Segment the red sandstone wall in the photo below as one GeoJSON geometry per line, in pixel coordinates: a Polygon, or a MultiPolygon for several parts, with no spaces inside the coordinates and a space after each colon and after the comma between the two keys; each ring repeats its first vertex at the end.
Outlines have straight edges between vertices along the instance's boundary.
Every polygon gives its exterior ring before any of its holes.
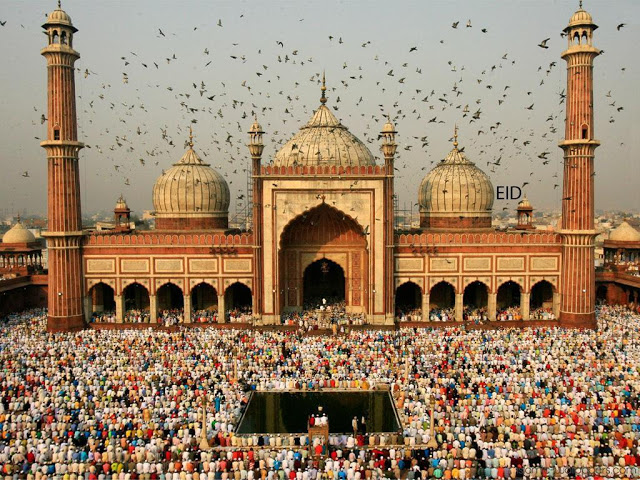
{"type": "Polygon", "coordinates": [[[223,229],[228,228],[228,217],[183,218],[178,217],[170,218],[164,218],[158,217],[155,221],[157,230],[200,230],[223,229]]]}
{"type": "Polygon", "coordinates": [[[462,218],[440,217],[429,217],[421,215],[420,224],[422,228],[444,228],[460,230],[474,228],[491,228],[491,217],[466,217],[462,218]]]}

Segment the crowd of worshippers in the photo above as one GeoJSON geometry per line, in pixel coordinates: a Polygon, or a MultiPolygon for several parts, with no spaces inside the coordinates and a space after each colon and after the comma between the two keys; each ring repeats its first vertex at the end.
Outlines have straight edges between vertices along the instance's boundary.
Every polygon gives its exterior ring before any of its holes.
{"type": "MultiPolygon", "coordinates": [[[[168,327],[184,323],[184,310],[180,308],[173,309],[163,309],[158,311],[157,318],[157,322],[168,327]]],[[[233,323],[251,323],[253,320],[252,312],[250,307],[238,307],[226,311],[225,318],[226,322],[233,323]]],[[[148,309],[129,309],[124,313],[123,318],[124,323],[151,323],[150,312],[148,309]]],[[[191,323],[218,323],[219,316],[217,310],[209,309],[199,309],[191,313],[191,323]]],[[[106,310],[101,312],[93,312],[90,318],[90,323],[113,323],[117,322],[117,317],[115,311],[111,310],[106,310]]]]}
{"type": "Polygon", "coordinates": [[[466,331],[462,327],[353,331],[347,336],[306,336],[295,332],[232,329],[120,330],[87,330],[49,335],[45,328],[46,310],[37,310],[9,316],[0,321],[0,469],[5,479],[118,480],[284,479],[449,478],[637,478],[640,474],[640,315],[628,307],[598,307],[598,331],[567,330],[556,327],[466,331]],[[397,433],[356,432],[330,433],[325,458],[310,453],[308,434],[240,435],[234,432],[252,391],[373,389],[387,387],[392,393],[403,426],[397,433]],[[203,423],[210,448],[201,449],[203,423]],[[433,410],[434,435],[429,424],[433,410]]]}
{"type": "Polygon", "coordinates": [[[361,313],[347,312],[346,302],[340,299],[331,297],[321,297],[306,302],[300,311],[290,311],[281,314],[281,324],[289,326],[295,326],[302,331],[319,330],[333,330],[335,334],[339,330],[344,332],[346,326],[353,325],[363,325],[365,322],[365,315],[361,313]]]}
{"type": "Polygon", "coordinates": [[[422,311],[420,308],[404,307],[396,307],[396,319],[400,322],[419,322],[423,321],[422,316],[422,311]]]}

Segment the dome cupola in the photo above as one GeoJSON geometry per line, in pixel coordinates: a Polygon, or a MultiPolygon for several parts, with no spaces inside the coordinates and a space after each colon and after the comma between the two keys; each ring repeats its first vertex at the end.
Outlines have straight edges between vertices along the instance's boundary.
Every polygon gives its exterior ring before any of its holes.
{"type": "Polygon", "coordinates": [[[224,229],[228,228],[228,212],[230,201],[230,192],[227,183],[221,174],[202,161],[193,148],[193,137],[190,130],[190,136],[189,147],[181,159],[159,177],[153,188],[153,202],[156,220],[156,229],[179,230],[191,230],[224,229]]]}
{"type": "Polygon", "coordinates": [[[492,184],[488,176],[465,157],[464,149],[458,150],[457,131],[456,126],[453,143],[454,147],[446,157],[424,177],[419,188],[420,223],[422,228],[450,229],[490,228],[492,209],[494,197],[492,184]]]}
{"type": "Polygon", "coordinates": [[[323,73],[321,104],[308,123],[301,128],[276,154],[273,161],[274,166],[369,166],[375,165],[375,158],[366,145],[357,138],[337,119],[326,105],[327,99],[325,95],[326,88],[325,79],[323,73]]]}
{"type": "Polygon", "coordinates": [[[32,243],[37,241],[33,233],[26,228],[22,223],[19,217],[18,218],[15,225],[11,229],[6,232],[2,238],[2,244],[27,244],[32,243]]]}
{"type": "Polygon", "coordinates": [[[609,238],[610,241],[623,242],[640,242],[640,233],[634,228],[625,220],[616,228],[610,233],[609,238]]]}

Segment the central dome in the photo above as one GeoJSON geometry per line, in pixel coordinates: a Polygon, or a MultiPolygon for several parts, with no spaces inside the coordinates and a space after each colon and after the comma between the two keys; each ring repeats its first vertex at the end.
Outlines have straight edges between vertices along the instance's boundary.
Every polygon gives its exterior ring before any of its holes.
{"type": "Polygon", "coordinates": [[[276,154],[273,161],[274,166],[364,166],[375,166],[375,158],[366,145],[353,135],[333,114],[325,104],[326,100],[324,93],[325,88],[323,83],[323,93],[320,106],[307,124],[302,127],[276,154]]]}
{"type": "Polygon", "coordinates": [[[419,199],[421,226],[425,228],[491,228],[491,216],[494,197],[492,184],[488,176],[472,162],[468,160],[462,150],[457,149],[457,133],[453,149],[422,181],[419,191],[419,199]]]}
{"type": "Polygon", "coordinates": [[[230,202],[230,193],[227,183],[221,174],[202,161],[192,147],[192,141],[189,148],[181,159],[159,177],[153,188],[153,204],[155,211],[157,229],[184,230],[195,230],[228,228],[228,210],[230,202]]]}

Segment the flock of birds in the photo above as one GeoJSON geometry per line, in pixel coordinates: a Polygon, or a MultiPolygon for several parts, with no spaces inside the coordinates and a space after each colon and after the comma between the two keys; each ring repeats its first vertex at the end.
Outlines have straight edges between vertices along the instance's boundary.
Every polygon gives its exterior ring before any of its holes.
{"type": "MultiPolygon", "coordinates": [[[[83,155],[100,177],[111,176],[114,187],[125,185],[125,194],[138,190],[141,177],[152,181],[179,158],[187,144],[187,129],[194,125],[197,152],[227,177],[238,207],[247,200],[245,188],[250,161],[246,147],[248,127],[256,117],[266,130],[265,141],[273,146],[264,153],[263,164],[306,122],[318,104],[322,73],[329,59],[333,67],[327,71],[329,103],[339,119],[376,154],[378,150],[378,133],[387,115],[396,124],[400,146],[396,158],[396,191],[402,191],[402,184],[411,185],[411,199],[415,198],[415,182],[448,153],[431,147],[435,126],[443,125],[451,135],[454,122],[461,125],[461,142],[472,160],[488,173],[508,178],[516,165],[529,164],[529,178],[517,183],[524,188],[534,181],[551,182],[555,190],[561,185],[561,154],[555,145],[563,133],[565,92],[563,75],[553,75],[560,49],[556,45],[544,63],[532,68],[525,58],[516,58],[511,52],[496,54],[493,61],[479,69],[453,57],[445,65],[431,65],[429,51],[437,46],[418,43],[393,56],[382,56],[374,40],[347,40],[346,35],[326,34],[327,56],[323,59],[313,58],[301,47],[291,47],[286,34],[271,44],[243,45],[243,32],[225,32],[216,43],[199,46],[200,55],[193,57],[196,41],[189,36],[205,28],[196,26],[191,32],[171,32],[165,27],[155,28],[154,35],[164,54],[130,50],[118,55],[121,73],[120,83],[115,80],[112,72],[100,71],[100,59],[84,53],[77,65],[79,136],[87,145],[83,155]],[[528,85],[507,83],[517,68],[531,69],[528,85]],[[504,108],[526,113],[526,121],[513,124],[502,120],[504,108]],[[337,63],[335,57],[349,43],[361,52],[337,63]],[[429,88],[433,70],[439,70],[447,86],[439,79],[437,88],[429,88]],[[558,99],[551,108],[539,96],[558,99]],[[174,112],[174,123],[158,123],[174,112]],[[179,45],[188,45],[188,52],[175,48],[181,35],[179,45]],[[547,111],[540,114],[538,104],[543,104],[547,111]],[[179,69],[189,74],[177,76],[179,69]],[[146,175],[139,170],[151,168],[146,175]]],[[[470,18],[466,23],[452,22],[451,30],[479,31],[467,40],[470,47],[478,44],[491,28],[476,28],[470,18]]],[[[609,123],[624,109],[608,91],[609,123]]],[[[34,125],[43,125],[48,119],[36,106],[34,125]]],[[[545,38],[536,45],[546,53],[551,38],[545,38]]],[[[222,18],[206,28],[225,30],[222,18]]],[[[451,39],[446,37],[438,41],[444,47],[451,39]]],[[[467,55],[459,56],[470,64],[474,61],[467,55]]],[[[150,198],[150,188],[145,187],[144,198],[150,198]]],[[[79,37],[74,46],[82,50],[79,37]]],[[[29,179],[29,171],[23,171],[22,176],[29,179]]],[[[619,32],[626,24],[616,26],[619,32]]]]}

